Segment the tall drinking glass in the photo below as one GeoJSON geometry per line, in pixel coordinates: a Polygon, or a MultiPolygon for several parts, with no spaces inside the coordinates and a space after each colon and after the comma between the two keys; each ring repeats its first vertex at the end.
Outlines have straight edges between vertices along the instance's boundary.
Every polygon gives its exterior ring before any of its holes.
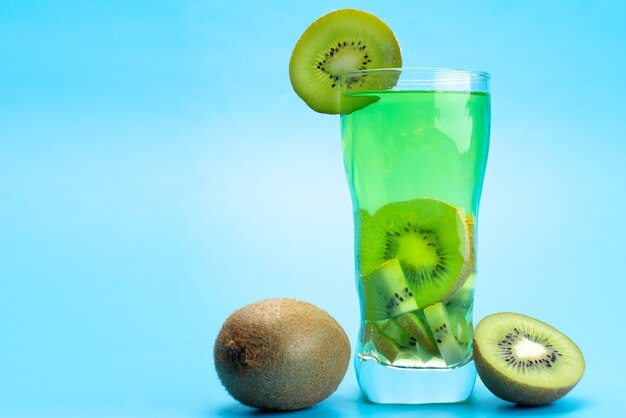
{"type": "Polygon", "coordinates": [[[477,215],[489,145],[490,113],[489,77],[487,73],[461,70],[405,68],[356,71],[344,75],[341,80],[341,118],[343,157],[354,209],[356,277],[361,310],[361,325],[355,363],[358,381],[362,391],[371,401],[381,403],[447,403],[467,401],[474,385],[476,374],[472,359],[473,322],[472,317],[476,262],[477,215]]]}

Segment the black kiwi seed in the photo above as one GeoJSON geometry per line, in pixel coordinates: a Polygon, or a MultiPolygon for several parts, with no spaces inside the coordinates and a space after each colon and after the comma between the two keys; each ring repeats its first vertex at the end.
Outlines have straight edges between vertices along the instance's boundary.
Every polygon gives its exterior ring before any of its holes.
{"type": "Polygon", "coordinates": [[[529,368],[539,366],[551,368],[553,364],[557,362],[558,358],[562,356],[547,339],[532,335],[527,332],[521,332],[516,328],[514,328],[515,335],[507,333],[503,339],[497,342],[497,344],[504,358],[505,362],[509,363],[512,367],[516,367],[520,366],[529,368]],[[511,346],[522,338],[524,338],[542,345],[548,352],[543,359],[530,359],[525,361],[517,359],[513,354],[511,346]]]}
{"type": "Polygon", "coordinates": [[[388,317],[393,316],[394,310],[396,307],[400,306],[400,302],[404,302],[407,295],[412,296],[411,292],[408,292],[408,288],[405,287],[401,294],[394,292],[393,294],[389,294],[379,293],[379,296],[385,300],[385,311],[388,317]]]}

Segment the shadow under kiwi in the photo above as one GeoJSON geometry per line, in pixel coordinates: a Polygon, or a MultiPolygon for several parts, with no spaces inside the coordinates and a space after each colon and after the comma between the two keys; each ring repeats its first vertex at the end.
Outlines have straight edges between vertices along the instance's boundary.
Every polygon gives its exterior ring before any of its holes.
{"type": "Polygon", "coordinates": [[[199,416],[203,418],[222,417],[230,418],[283,416],[303,418],[324,417],[332,418],[349,416],[366,417],[378,416],[383,417],[392,416],[396,418],[414,418],[418,416],[444,418],[483,418],[493,416],[564,416],[574,412],[578,412],[588,406],[590,402],[574,397],[567,397],[544,406],[521,406],[501,400],[492,395],[488,396],[483,393],[479,392],[473,394],[467,401],[459,403],[441,404],[422,404],[418,405],[404,404],[378,404],[370,401],[360,393],[340,396],[334,396],[310,408],[292,411],[269,411],[259,410],[234,402],[221,408],[202,411],[199,416]]]}
{"type": "Polygon", "coordinates": [[[587,406],[587,402],[576,398],[569,398],[560,400],[548,405],[531,407],[518,405],[506,402],[496,398],[483,398],[472,395],[466,402],[446,404],[397,405],[391,404],[375,404],[363,396],[358,400],[356,406],[360,416],[366,417],[379,415],[384,416],[390,415],[396,418],[422,416],[431,416],[441,418],[451,417],[476,418],[483,418],[487,416],[560,416],[575,412],[587,406]]]}
{"type": "Polygon", "coordinates": [[[250,407],[234,402],[233,404],[225,406],[217,410],[205,411],[200,415],[203,417],[215,417],[215,416],[232,418],[251,417],[260,417],[283,416],[303,418],[312,417],[325,417],[334,418],[346,416],[346,410],[335,400],[334,402],[328,401],[324,401],[309,408],[290,411],[275,411],[261,410],[250,407]]]}
{"type": "Polygon", "coordinates": [[[500,405],[498,411],[509,415],[530,416],[537,416],[548,415],[559,416],[568,414],[579,410],[589,405],[588,402],[578,398],[572,397],[567,397],[549,404],[541,406],[527,406],[512,404],[500,405]]]}

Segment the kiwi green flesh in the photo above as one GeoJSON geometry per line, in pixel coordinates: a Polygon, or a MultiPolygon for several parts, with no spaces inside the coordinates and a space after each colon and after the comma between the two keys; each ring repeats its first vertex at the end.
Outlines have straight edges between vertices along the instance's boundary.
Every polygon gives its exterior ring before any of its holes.
{"type": "Polygon", "coordinates": [[[327,313],[314,305],[292,299],[277,298],[260,301],[246,306],[234,312],[224,323],[215,342],[214,351],[215,368],[224,387],[237,400],[252,407],[268,410],[295,410],[309,407],[321,401],[333,393],[345,375],[350,357],[350,346],[348,338],[340,325],[327,313]]]}
{"type": "MultiPolygon", "coordinates": [[[[400,68],[402,64],[399,46],[395,37],[389,27],[374,15],[355,9],[341,9],[322,16],[307,28],[298,41],[291,56],[289,68],[290,79],[295,92],[314,110],[321,113],[336,114],[340,113],[340,91],[339,83],[341,75],[348,72],[376,68],[400,68]]],[[[345,89],[350,89],[353,85],[362,89],[367,89],[367,77],[357,77],[348,81],[345,89]]]]}
{"type": "Polygon", "coordinates": [[[404,350],[408,350],[417,347],[417,341],[413,338],[396,322],[392,319],[386,321],[381,325],[381,329],[382,333],[393,340],[404,350]]]}
{"type": "Polygon", "coordinates": [[[458,342],[454,333],[452,323],[445,307],[442,303],[437,303],[425,309],[424,314],[443,360],[449,366],[457,366],[464,363],[468,356],[468,350],[463,348],[458,342]]]}
{"type": "Polygon", "coordinates": [[[585,363],[581,351],[572,340],[548,324],[524,315],[513,313],[499,313],[485,317],[477,326],[474,337],[474,355],[477,371],[486,387],[502,399],[524,405],[543,405],[559,399],[570,391],[580,381],[585,369],[585,363]]]}
{"type": "Polygon", "coordinates": [[[359,261],[361,274],[366,275],[382,263],[393,258],[398,259],[410,288],[414,294],[417,305],[421,308],[447,299],[460,287],[474,269],[474,265],[471,255],[470,238],[465,218],[460,209],[439,200],[422,198],[399,202],[395,202],[385,205],[372,216],[361,215],[362,220],[359,235],[359,261]]]}
{"type": "Polygon", "coordinates": [[[459,344],[464,350],[471,349],[473,336],[473,327],[471,319],[471,312],[464,308],[455,306],[445,306],[451,323],[452,331],[456,338],[459,344]]]}
{"type": "Polygon", "coordinates": [[[438,355],[439,353],[436,343],[432,335],[428,332],[428,328],[420,317],[418,313],[414,312],[408,312],[397,317],[394,320],[398,325],[426,351],[432,355],[438,355]]]}
{"type": "Polygon", "coordinates": [[[460,310],[463,309],[467,311],[472,305],[473,294],[473,290],[471,286],[465,285],[447,299],[446,304],[448,308],[452,307],[457,308],[460,310]]]}
{"type": "Polygon", "coordinates": [[[375,351],[375,355],[379,361],[384,360],[390,363],[393,363],[402,351],[402,347],[392,339],[384,335],[378,325],[370,322],[366,324],[365,331],[364,343],[367,347],[368,343],[375,351]],[[379,358],[379,355],[383,357],[383,359],[379,358]]]}
{"type": "Polygon", "coordinates": [[[402,269],[397,259],[391,259],[380,266],[379,268],[360,280],[359,285],[360,298],[363,309],[363,316],[365,320],[371,320],[376,321],[391,318],[416,309],[418,308],[413,295],[407,283],[402,269]]]}
{"type": "Polygon", "coordinates": [[[476,220],[474,214],[469,214],[464,218],[468,233],[469,253],[469,257],[466,261],[466,267],[468,271],[473,272],[476,270],[476,220]]]}

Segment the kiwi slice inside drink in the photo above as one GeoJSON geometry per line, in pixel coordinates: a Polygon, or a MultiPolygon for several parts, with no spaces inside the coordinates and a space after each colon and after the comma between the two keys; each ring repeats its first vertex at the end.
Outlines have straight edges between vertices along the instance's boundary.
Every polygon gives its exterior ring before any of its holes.
{"type": "MultiPolygon", "coordinates": [[[[473,279],[469,277],[454,294],[450,295],[446,303],[449,313],[451,313],[450,307],[459,308],[459,312],[463,310],[467,311],[472,307],[473,293],[473,279]]],[[[470,274],[476,271],[476,257],[475,250],[476,246],[475,239],[475,216],[470,214],[465,218],[468,231],[468,238],[470,250],[469,253],[469,258],[466,263],[466,269],[470,274]]]]}
{"type": "Polygon", "coordinates": [[[413,338],[396,322],[392,319],[391,319],[384,322],[381,327],[381,331],[388,337],[395,341],[403,350],[407,350],[417,347],[417,341],[413,338]]]}
{"type": "Polygon", "coordinates": [[[450,297],[446,303],[446,305],[448,308],[452,307],[461,309],[467,311],[472,305],[473,294],[473,290],[471,286],[463,286],[452,295],[450,297]]]}
{"type": "MultiPolygon", "coordinates": [[[[399,68],[403,65],[398,42],[389,27],[381,20],[372,14],[354,9],[341,9],[322,16],[307,28],[298,41],[292,53],[289,66],[290,81],[295,91],[313,110],[323,113],[336,114],[341,112],[339,87],[340,77],[344,74],[353,71],[380,68],[399,68]]],[[[353,87],[366,90],[368,86],[368,76],[352,76],[348,81],[348,88],[353,87]]]]}
{"type": "Polygon", "coordinates": [[[442,358],[447,366],[455,366],[463,364],[469,357],[469,351],[466,347],[465,350],[458,341],[456,335],[454,334],[452,322],[445,307],[441,302],[428,307],[423,311],[442,358]]]}
{"type": "Polygon", "coordinates": [[[432,335],[428,331],[428,327],[424,325],[424,323],[417,312],[408,312],[397,317],[394,321],[425,351],[432,355],[438,355],[438,349],[435,341],[432,335]]]}
{"type": "Polygon", "coordinates": [[[374,354],[380,362],[379,356],[382,356],[388,363],[393,363],[401,352],[403,351],[402,347],[392,339],[389,338],[384,335],[378,325],[370,322],[366,324],[365,330],[364,345],[369,345],[375,350],[374,354]]]}
{"type": "Polygon", "coordinates": [[[473,326],[471,318],[471,312],[468,312],[467,308],[456,306],[446,306],[446,308],[452,329],[452,331],[462,349],[466,351],[471,349],[473,334],[473,326]]]}
{"type": "Polygon", "coordinates": [[[437,352],[435,347],[435,353],[425,347],[423,342],[428,340],[423,335],[417,336],[410,334],[405,327],[401,325],[398,318],[387,320],[380,327],[382,332],[387,338],[391,339],[399,345],[402,351],[397,357],[393,365],[406,365],[410,367],[415,365],[416,361],[422,363],[426,363],[430,361],[437,352]]]}
{"type": "Polygon", "coordinates": [[[391,203],[384,206],[371,217],[362,216],[361,230],[359,236],[359,261],[361,274],[366,275],[388,260],[394,259],[398,260],[410,289],[414,295],[418,307],[422,308],[444,300],[452,295],[463,283],[473,269],[470,253],[470,239],[465,217],[458,208],[438,200],[421,198],[408,201],[391,203]]]}
{"type": "Polygon", "coordinates": [[[417,305],[415,301],[414,296],[408,285],[398,259],[392,259],[385,262],[367,276],[363,277],[359,282],[359,288],[360,298],[362,305],[364,319],[370,321],[376,321],[391,318],[413,310],[417,310],[417,305]]]}
{"type": "Polygon", "coordinates": [[[553,327],[541,321],[524,315],[513,313],[497,313],[486,317],[477,325],[474,337],[474,358],[477,371],[486,387],[501,399],[525,405],[543,405],[558,399],[568,393],[580,381],[585,369],[585,363],[581,351],[573,341],[553,327]]]}

